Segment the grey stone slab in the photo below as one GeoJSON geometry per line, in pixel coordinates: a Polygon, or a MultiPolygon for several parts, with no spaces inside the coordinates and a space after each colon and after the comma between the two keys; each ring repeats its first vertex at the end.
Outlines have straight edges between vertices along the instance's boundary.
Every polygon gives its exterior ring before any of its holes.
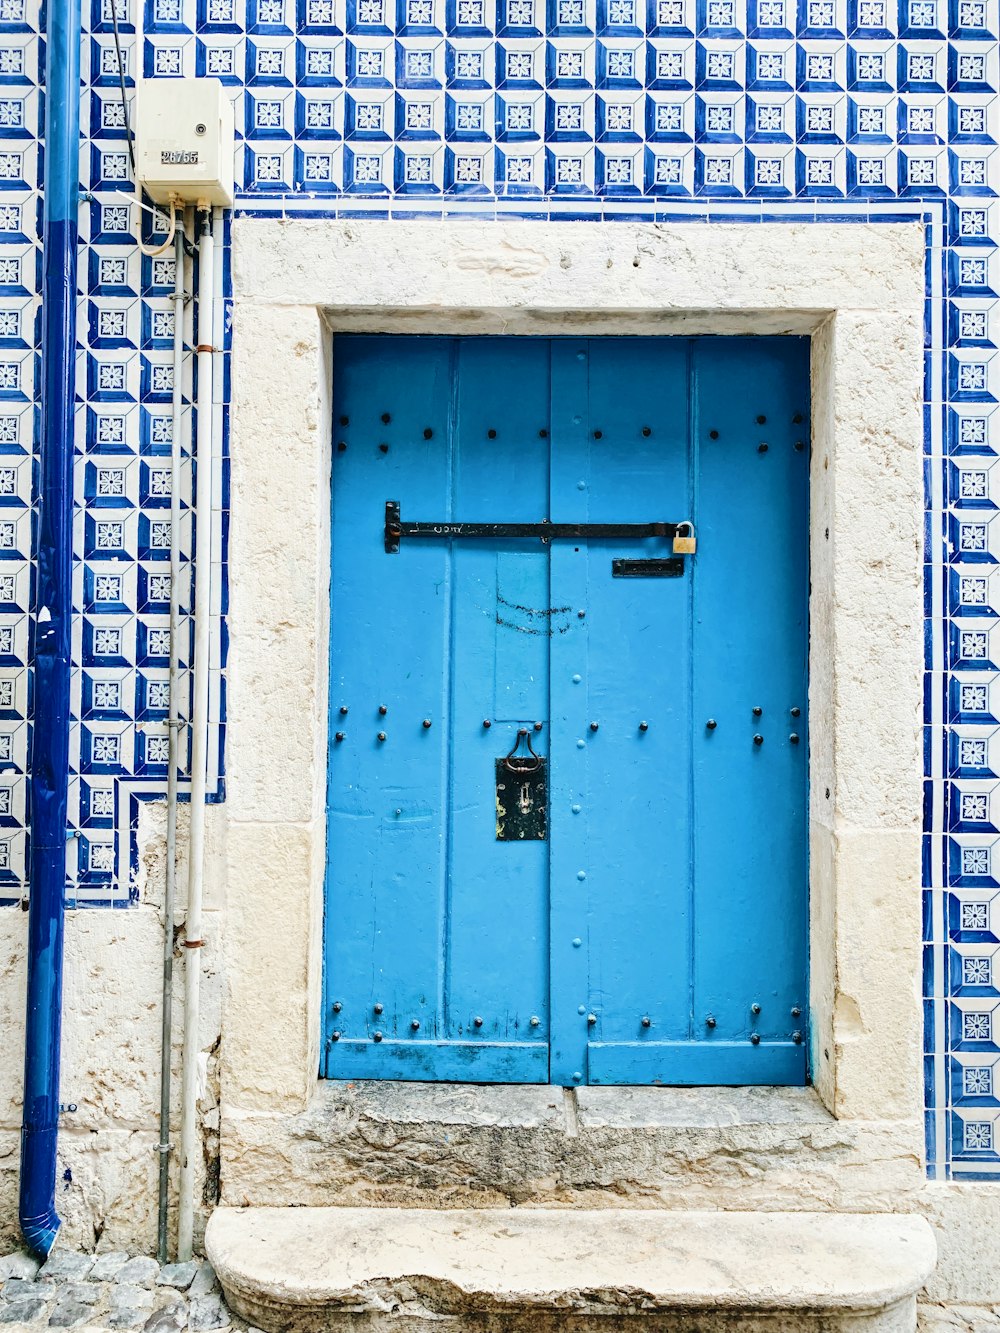
{"type": "MultiPolygon", "coordinates": [[[[363,1081],[352,1085],[325,1080],[307,1111],[293,1119],[277,1141],[269,1123],[261,1138],[241,1144],[240,1169],[250,1164],[256,1187],[277,1201],[293,1203],[287,1196],[290,1181],[295,1180],[296,1203],[331,1203],[339,1193],[356,1191],[359,1185],[435,1192],[451,1189],[481,1196],[476,1200],[499,1205],[504,1194],[514,1198],[527,1179],[558,1181],[567,1144],[566,1114],[562,1089],[547,1086],[515,1085],[488,1087],[363,1081]]],[[[251,1119],[245,1129],[253,1135],[257,1124],[251,1119]]]]}
{"type": "Polygon", "coordinates": [[[130,1256],[125,1252],[108,1252],[97,1256],[93,1267],[88,1276],[91,1282],[105,1282],[112,1281],[129,1260],[130,1256]]]}
{"type": "Polygon", "coordinates": [[[190,1287],[199,1269],[199,1263],[193,1260],[186,1262],[164,1265],[156,1279],[156,1285],[170,1287],[182,1291],[190,1287]]]}
{"type": "Polygon", "coordinates": [[[0,1289],[0,1295],[5,1300],[12,1300],[33,1298],[49,1300],[52,1294],[51,1290],[40,1286],[36,1281],[16,1278],[9,1278],[0,1289]]]}
{"type": "Polygon", "coordinates": [[[30,1279],[37,1274],[41,1266],[41,1261],[35,1256],[24,1251],[20,1251],[4,1256],[0,1256],[0,1281],[4,1281],[9,1278],[30,1279]]]}
{"type": "Polygon", "coordinates": [[[547,1085],[473,1085],[362,1080],[352,1083],[324,1082],[314,1103],[314,1112],[327,1129],[343,1128],[358,1119],[415,1125],[428,1123],[475,1127],[482,1126],[529,1129],[546,1127],[563,1128],[565,1122],[561,1089],[547,1085]]]}
{"type": "Polygon", "coordinates": [[[64,1295],[88,1305],[95,1305],[103,1299],[103,1292],[100,1286],[94,1285],[88,1282],[69,1283],[57,1288],[60,1300],[64,1295]]]}
{"type": "Polygon", "coordinates": [[[49,1315],[48,1323],[50,1327],[59,1328],[70,1328],[78,1326],[91,1319],[93,1312],[89,1303],[85,1303],[76,1299],[68,1292],[62,1292],[58,1298],[49,1315]]]}
{"type": "Polygon", "coordinates": [[[1000,1326],[1000,1319],[997,1315],[996,1311],[987,1306],[957,1304],[950,1307],[950,1312],[954,1314],[957,1321],[961,1321],[974,1333],[981,1329],[995,1329],[1000,1326]]]}
{"type": "MultiPolygon", "coordinates": [[[[362,1080],[352,1084],[324,1083],[310,1111],[322,1129],[341,1133],[361,1121],[406,1125],[443,1125],[512,1130],[551,1129],[566,1131],[566,1117],[562,1090],[548,1085],[465,1085],[362,1080]]],[[[611,1126],[627,1129],[684,1126],[706,1128],[748,1124],[827,1124],[832,1118],[813,1088],[756,1087],[720,1088],[593,1087],[572,1090],[581,1124],[611,1126]]]]}
{"type": "Polygon", "coordinates": [[[143,1326],[143,1333],[179,1333],[188,1326],[188,1309],[185,1302],[179,1302],[162,1308],[150,1315],[143,1326]]]}
{"type": "Polygon", "coordinates": [[[812,1087],[673,1088],[588,1086],[573,1090],[579,1130],[606,1127],[625,1130],[671,1128],[711,1129],[758,1125],[788,1125],[811,1126],[832,1124],[833,1119],[812,1087]]]}
{"type": "Polygon", "coordinates": [[[148,1321],[150,1314],[149,1309],[131,1304],[127,1304],[113,1309],[106,1315],[102,1316],[103,1321],[110,1329],[139,1329],[148,1321]]]}
{"type": "Polygon", "coordinates": [[[200,1266],[188,1290],[189,1296],[207,1295],[218,1290],[219,1286],[214,1268],[210,1262],[204,1262],[200,1266]]]}
{"type": "Polygon", "coordinates": [[[39,1281],[79,1281],[87,1277],[95,1262],[94,1256],[66,1250],[54,1250],[38,1272],[39,1281]]]}
{"type": "Polygon", "coordinates": [[[148,1257],[140,1256],[130,1260],[119,1270],[114,1279],[115,1283],[132,1284],[144,1287],[152,1286],[160,1272],[160,1266],[156,1260],[148,1257]]]}
{"type": "Polygon", "coordinates": [[[47,1307],[46,1302],[36,1299],[31,1299],[12,1302],[0,1303],[0,1325],[28,1325],[43,1316],[47,1307]]]}
{"type": "Polygon", "coordinates": [[[171,1307],[180,1304],[187,1306],[188,1297],[185,1293],[167,1286],[158,1286],[154,1288],[154,1302],[157,1308],[171,1307]]]}
{"type": "Polygon", "coordinates": [[[190,1300],[188,1314],[188,1324],[193,1333],[207,1333],[211,1330],[228,1328],[231,1323],[230,1315],[223,1303],[221,1296],[215,1295],[197,1296],[190,1300]]]}
{"type": "Polygon", "coordinates": [[[124,1308],[130,1306],[149,1311],[154,1305],[154,1295],[152,1290],[135,1285],[125,1284],[112,1284],[107,1289],[107,1295],[109,1303],[112,1309],[124,1308]]]}

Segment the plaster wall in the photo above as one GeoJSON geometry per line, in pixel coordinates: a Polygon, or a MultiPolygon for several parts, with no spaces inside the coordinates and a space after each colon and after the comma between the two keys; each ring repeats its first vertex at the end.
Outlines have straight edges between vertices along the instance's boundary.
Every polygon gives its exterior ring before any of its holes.
{"type": "MultiPolygon", "coordinates": [[[[162,900],[165,868],[165,806],[143,805],[139,838],[142,854],[137,884],[139,903],[134,909],[101,912],[78,910],[67,913],[62,1050],[61,1098],[66,1107],[59,1134],[56,1207],[63,1221],[60,1245],[156,1253],[163,946],[162,900]]],[[[21,1115],[27,912],[0,913],[0,1253],[19,1243],[17,1205],[21,1115]]],[[[218,1186],[218,1046],[221,1028],[221,979],[222,877],[218,872],[226,830],[217,807],[208,811],[207,896],[201,1019],[200,1111],[204,1151],[197,1182],[202,1230],[218,1186]]],[[[180,1040],[183,1022],[183,949],[175,948],[173,1086],[180,1089],[180,1040]]],[[[178,861],[180,907],[183,912],[186,860],[178,861]]],[[[181,809],[180,856],[186,846],[187,810],[181,809]]],[[[180,1107],[173,1107],[175,1142],[180,1107]]]]}

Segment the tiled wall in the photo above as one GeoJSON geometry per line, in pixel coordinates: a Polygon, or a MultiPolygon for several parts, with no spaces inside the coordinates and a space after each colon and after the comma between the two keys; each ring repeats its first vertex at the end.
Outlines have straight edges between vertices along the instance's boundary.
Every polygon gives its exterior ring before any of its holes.
{"type": "MultiPolygon", "coordinates": [[[[237,100],[239,210],[277,215],[671,220],[923,219],[927,237],[926,402],[927,558],[925,883],[928,1145],[932,1175],[1000,1179],[1000,523],[1000,465],[997,260],[998,0],[116,0],[128,77],[217,76],[237,100]]],[[[129,235],[129,176],[109,0],[84,0],[83,202],[77,481],[79,581],[69,888],[73,902],[129,904],[137,802],[164,789],[167,590],[166,586],[172,259],[141,259],[129,235]]],[[[37,329],[40,17],[36,0],[0,1],[0,614],[0,901],[17,902],[24,890],[24,778],[30,710],[28,675],[33,405],[38,379],[37,329]]],[[[221,756],[225,685],[216,671],[214,712],[221,756]]],[[[214,554],[223,611],[224,512],[214,554]]]]}

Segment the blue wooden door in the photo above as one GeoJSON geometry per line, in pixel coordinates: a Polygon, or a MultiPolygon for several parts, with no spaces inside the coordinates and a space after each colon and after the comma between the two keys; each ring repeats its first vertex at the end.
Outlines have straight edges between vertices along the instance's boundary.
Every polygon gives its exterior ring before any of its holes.
{"type": "Polygon", "coordinates": [[[801,339],[394,338],[371,335],[335,339],[328,872],[325,927],[324,1071],[327,1076],[501,1082],[710,1084],[803,1083],[807,1075],[807,861],[808,342],[801,339]],[[544,782],[500,792],[497,775],[532,766],[528,746],[544,759],[544,782]],[[697,551],[675,555],[672,524],[692,522],[697,551]],[[517,798],[527,819],[505,816],[517,798]]]}

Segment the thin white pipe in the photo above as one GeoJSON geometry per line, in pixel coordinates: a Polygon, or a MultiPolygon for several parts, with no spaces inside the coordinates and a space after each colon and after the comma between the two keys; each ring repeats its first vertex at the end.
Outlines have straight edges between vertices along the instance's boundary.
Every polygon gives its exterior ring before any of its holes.
{"type": "Polygon", "coordinates": [[[213,372],[214,284],[215,245],[211,211],[206,209],[199,238],[197,385],[197,442],[194,603],[194,646],[191,727],[192,740],[188,896],[185,929],[186,963],[180,1154],[178,1261],[186,1261],[192,1257],[196,1154],[198,1150],[197,1117],[200,1041],[200,1000],[203,878],[210,655],[212,535],[213,372]]]}
{"type": "Polygon", "coordinates": [[[174,316],[170,516],[170,640],[166,861],[164,904],[163,994],[162,1007],[160,1140],[159,1144],[158,1255],[161,1263],[167,1262],[167,1217],[170,1155],[172,1150],[170,1129],[174,924],[176,895],[176,846],[178,773],[182,760],[180,702],[180,622],[181,612],[180,557],[181,493],[185,270],[184,222],[182,213],[177,230],[173,303],[174,316]]]}

